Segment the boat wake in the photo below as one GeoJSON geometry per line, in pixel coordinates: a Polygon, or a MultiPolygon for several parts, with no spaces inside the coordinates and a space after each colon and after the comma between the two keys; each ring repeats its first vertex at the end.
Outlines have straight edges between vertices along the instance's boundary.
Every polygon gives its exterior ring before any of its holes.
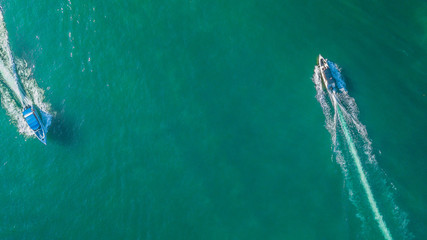
{"type": "MultiPolygon", "coordinates": [[[[331,135],[332,143],[333,158],[339,165],[342,171],[347,192],[348,198],[355,208],[356,212],[356,217],[360,223],[358,227],[350,226],[350,228],[358,234],[360,239],[380,239],[381,237],[388,240],[394,239],[413,239],[412,235],[407,229],[408,221],[407,214],[400,209],[395,202],[394,193],[396,189],[393,184],[389,181],[385,172],[379,167],[372,149],[372,144],[367,132],[366,128],[359,120],[358,115],[359,111],[355,100],[345,92],[336,93],[336,102],[331,101],[326,90],[323,90],[320,70],[316,65],[312,79],[315,84],[316,92],[316,97],[322,108],[325,117],[326,127],[331,135]]],[[[328,62],[337,84],[345,87],[345,83],[338,66],[334,63],[328,62]]]]}
{"type": "Polygon", "coordinates": [[[34,135],[34,132],[30,128],[23,117],[22,112],[23,106],[28,105],[37,106],[41,113],[43,122],[47,130],[51,122],[52,117],[50,104],[45,101],[44,90],[38,86],[32,74],[32,70],[28,65],[25,60],[17,59],[15,62],[9,45],[7,30],[1,9],[0,11],[0,80],[1,78],[0,91],[1,96],[0,98],[1,104],[10,118],[12,123],[17,126],[19,133],[27,137],[34,135]],[[20,85],[19,79],[22,81],[20,85]]]}

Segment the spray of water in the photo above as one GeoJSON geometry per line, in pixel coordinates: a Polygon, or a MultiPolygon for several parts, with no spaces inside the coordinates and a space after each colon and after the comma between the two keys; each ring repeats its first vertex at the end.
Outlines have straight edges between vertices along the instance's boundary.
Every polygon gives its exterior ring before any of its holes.
{"type": "MultiPolygon", "coordinates": [[[[366,128],[358,119],[359,110],[355,101],[346,93],[337,93],[335,96],[337,100],[335,103],[329,99],[328,93],[322,86],[320,71],[316,65],[312,79],[315,84],[317,94],[316,98],[319,102],[322,108],[326,121],[326,128],[331,133],[333,156],[336,161],[340,166],[344,175],[345,185],[348,191],[349,199],[356,209],[356,217],[361,220],[362,238],[372,237],[373,232],[381,232],[382,236],[387,240],[392,239],[392,235],[398,239],[412,239],[413,235],[407,231],[407,227],[408,221],[406,213],[401,210],[395,203],[393,193],[396,189],[388,182],[386,173],[379,168],[372,150],[372,144],[368,136],[366,128]]],[[[340,81],[345,82],[339,72],[340,81]]],[[[335,65],[337,71],[339,71],[339,66],[335,65]]]]}
{"type": "Polygon", "coordinates": [[[22,115],[22,110],[24,106],[33,105],[40,109],[42,117],[42,119],[47,130],[51,122],[52,117],[50,104],[45,101],[44,90],[38,86],[34,78],[33,79],[31,69],[24,60],[17,59],[15,62],[9,45],[8,34],[2,11],[0,9],[0,80],[1,78],[0,91],[1,96],[0,98],[2,106],[11,119],[11,122],[17,126],[19,132],[25,136],[31,136],[35,134],[33,132],[29,127],[22,115]]]}

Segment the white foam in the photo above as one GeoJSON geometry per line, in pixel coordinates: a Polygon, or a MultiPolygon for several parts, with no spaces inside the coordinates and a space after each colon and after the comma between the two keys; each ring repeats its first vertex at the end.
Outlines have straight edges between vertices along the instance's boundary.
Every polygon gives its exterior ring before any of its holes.
{"type": "Polygon", "coordinates": [[[340,93],[336,95],[338,101],[339,107],[334,107],[332,103],[327,96],[327,92],[323,88],[319,69],[316,65],[312,79],[315,84],[316,92],[316,98],[319,102],[325,116],[326,128],[331,133],[332,141],[333,155],[336,161],[340,166],[344,176],[345,184],[348,189],[348,193],[349,199],[355,207],[357,211],[356,216],[362,221],[362,228],[367,235],[371,234],[365,230],[372,230],[368,220],[371,216],[365,211],[369,208],[374,220],[385,239],[392,239],[391,231],[398,239],[412,239],[413,235],[407,230],[408,221],[407,214],[400,209],[395,203],[393,193],[393,188],[387,185],[387,176],[384,171],[379,168],[374,154],[372,148],[372,143],[368,136],[366,128],[358,119],[359,111],[355,100],[346,93],[340,93]],[[385,219],[381,214],[375,198],[368,181],[368,175],[370,180],[374,180],[375,189],[381,203],[382,211],[387,213],[387,221],[391,221],[391,226],[397,228],[390,230],[386,224],[385,219]],[[358,149],[363,155],[363,159],[359,156],[358,149]],[[367,204],[366,208],[361,206],[367,204]],[[336,110],[340,108],[340,113],[336,110]],[[340,134],[338,140],[338,130],[340,134]],[[348,145],[348,148],[342,148],[348,145]]]}
{"type": "Polygon", "coordinates": [[[0,71],[1,79],[4,84],[0,86],[1,99],[1,103],[7,114],[11,118],[11,122],[15,124],[18,128],[19,133],[28,136],[34,135],[33,131],[29,128],[22,115],[22,110],[25,105],[36,105],[42,112],[42,118],[47,130],[52,118],[50,103],[46,102],[45,103],[44,90],[39,87],[32,75],[31,69],[24,60],[17,59],[16,66],[8,41],[8,34],[2,13],[0,10],[0,71]],[[22,85],[18,82],[20,78],[22,85]]]}
{"type": "Polygon", "coordinates": [[[354,143],[352,140],[344,118],[340,110],[341,106],[337,105],[336,108],[339,117],[338,117],[341,123],[342,129],[350,149],[351,154],[355,161],[360,178],[360,180],[368,198],[369,203],[375,218],[384,237],[388,240],[393,240],[389,230],[386,225],[384,219],[379,210],[366,176],[364,171],[354,143]]]}

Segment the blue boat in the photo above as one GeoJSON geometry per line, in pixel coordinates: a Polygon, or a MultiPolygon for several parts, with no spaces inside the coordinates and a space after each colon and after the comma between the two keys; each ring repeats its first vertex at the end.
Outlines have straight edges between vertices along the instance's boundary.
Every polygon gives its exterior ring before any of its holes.
{"type": "Polygon", "coordinates": [[[339,70],[335,64],[327,59],[323,58],[320,54],[318,60],[318,65],[320,69],[321,73],[321,77],[323,82],[325,86],[328,91],[329,92],[334,94],[338,92],[345,93],[347,93],[347,91],[345,83],[343,79],[339,70]]]}
{"type": "Polygon", "coordinates": [[[25,107],[23,113],[24,118],[31,129],[32,129],[36,136],[40,141],[46,145],[46,133],[45,128],[42,121],[38,114],[32,106],[31,105],[25,107]]]}

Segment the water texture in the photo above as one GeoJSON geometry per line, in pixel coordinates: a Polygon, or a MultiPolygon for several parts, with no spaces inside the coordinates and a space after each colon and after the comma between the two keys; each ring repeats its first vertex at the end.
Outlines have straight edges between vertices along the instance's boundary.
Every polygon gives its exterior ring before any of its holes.
{"type": "Polygon", "coordinates": [[[379,211],[392,239],[427,239],[427,178],[426,173],[427,71],[427,45],[426,2],[419,0],[409,2],[381,1],[255,1],[143,0],[105,1],[83,0],[14,1],[0,0],[4,25],[0,34],[1,56],[0,107],[0,239],[385,239],[384,233],[376,220],[346,139],[343,127],[327,97],[320,108],[311,78],[318,53],[338,63],[348,91],[357,107],[344,99],[342,113],[379,211]],[[25,95],[37,106],[53,116],[47,137],[47,147],[40,143],[22,123],[19,97],[4,82],[14,78],[13,64],[25,95]]]}

